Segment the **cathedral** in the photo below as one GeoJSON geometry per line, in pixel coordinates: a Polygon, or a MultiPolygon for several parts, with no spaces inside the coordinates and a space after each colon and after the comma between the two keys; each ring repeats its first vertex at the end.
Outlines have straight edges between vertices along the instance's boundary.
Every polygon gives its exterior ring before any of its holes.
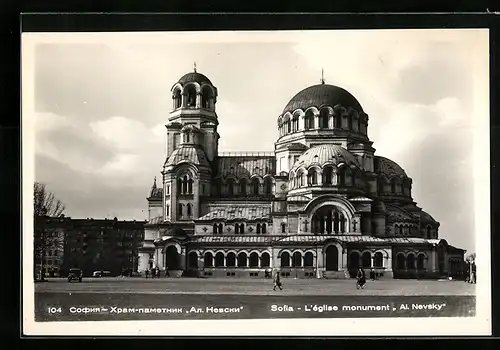
{"type": "Polygon", "coordinates": [[[145,237],[139,252],[139,273],[157,267],[169,277],[187,276],[209,278],[264,278],[277,271],[285,278],[353,278],[360,267],[374,273],[379,278],[442,278],[461,275],[465,251],[455,247],[439,237],[439,222],[417,205],[412,196],[412,180],[396,162],[376,154],[368,133],[369,117],[355,97],[340,87],[326,84],[324,80],[297,93],[286,105],[277,119],[277,139],[272,152],[219,152],[218,116],[216,110],[218,90],[209,78],[195,70],[181,77],[172,87],[172,108],[166,126],[166,157],[161,173],[161,184],[155,179],[147,198],[149,218],[145,226],[145,237]]]}

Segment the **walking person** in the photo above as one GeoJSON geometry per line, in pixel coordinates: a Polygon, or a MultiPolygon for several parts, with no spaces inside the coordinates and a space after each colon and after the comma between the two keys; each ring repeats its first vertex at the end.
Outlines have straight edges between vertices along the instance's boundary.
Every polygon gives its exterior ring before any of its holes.
{"type": "Polygon", "coordinates": [[[364,269],[360,268],[359,268],[356,276],[357,280],[356,284],[356,288],[359,289],[359,288],[364,289],[364,285],[366,284],[366,275],[364,269]]]}
{"type": "Polygon", "coordinates": [[[279,271],[277,271],[274,277],[274,286],[273,290],[275,291],[277,286],[280,290],[282,290],[282,284],[280,280],[280,275],[279,271]]]}

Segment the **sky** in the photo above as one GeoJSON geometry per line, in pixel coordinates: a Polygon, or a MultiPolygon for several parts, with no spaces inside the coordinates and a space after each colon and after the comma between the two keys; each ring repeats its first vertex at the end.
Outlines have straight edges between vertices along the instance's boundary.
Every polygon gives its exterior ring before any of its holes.
{"type": "Polygon", "coordinates": [[[207,75],[218,89],[219,151],[272,151],[277,137],[277,119],[287,102],[302,89],[320,82],[322,68],[326,83],[343,87],[356,97],[369,117],[368,135],[374,143],[376,154],[395,160],[413,180],[413,197],[416,203],[441,223],[439,234],[451,244],[474,252],[474,160],[474,128],[478,120],[488,118],[477,103],[488,93],[488,32],[473,30],[376,30],[366,31],[143,33],[85,33],[35,34],[23,40],[23,46],[32,45],[29,57],[32,79],[32,108],[23,110],[23,117],[34,121],[35,145],[35,180],[42,182],[66,205],[66,215],[77,218],[111,218],[143,220],[147,218],[147,196],[155,176],[159,179],[165,156],[165,125],[172,107],[171,88],[182,75],[193,70],[194,61],[199,72],[207,75]]]}

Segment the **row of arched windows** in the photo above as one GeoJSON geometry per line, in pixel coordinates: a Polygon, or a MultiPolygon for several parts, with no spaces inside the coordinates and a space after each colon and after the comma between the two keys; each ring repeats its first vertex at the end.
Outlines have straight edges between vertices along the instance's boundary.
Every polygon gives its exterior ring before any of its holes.
{"type": "Polygon", "coordinates": [[[398,270],[424,270],[426,267],[426,256],[420,252],[416,258],[415,254],[411,253],[406,256],[402,253],[398,253],[396,257],[396,264],[395,268],[398,270]]]}
{"type": "Polygon", "coordinates": [[[195,108],[199,106],[206,109],[213,109],[215,101],[214,100],[214,94],[212,89],[210,86],[206,85],[201,88],[201,93],[198,95],[197,90],[194,84],[189,84],[184,87],[184,91],[182,92],[180,87],[176,88],[173,92],[173,108],[175,109],[183,107],[186,108],[195,108]]]}
{"type": "Polygon", "coordinates": [[[288,114],[278,119],[278,128],[280,137],[289,134],[304,130],[319,129],[345,129],[357,132],[366,133],[366,128],[367,124],[363,122],[364,118],[360,118],[357,112],[344,114],[336,113],[338,114],[333,113],[327,108],[322,108],[318,115],[315,114],[313,110],[309,110],[303,115],[299,112],[292,115],[288,114]],[[342,121],[344,118],[344,124],[342,121]]]}
{"type": "Polygon", "coordinates": [[[395,224],[394,227],[394,233],[395,235],[408,236],[413,236],[416,229],[416,227],[411,225],[405,224],[395,224]]]}
{"type": "Polygon", "coordinates": [[[190,218],[192,217],[193,213],[193,207],[191,203],[184,204],[180,203],[178,205],[178,216],[180,219],[185,217],[190,218]],[[184,212],[184,206],[186,210],[184,212]]]}
{"type": "Polygon", "coordinates": [[[386,177],[382,176],[378,178],[378,189],[379,195],[398,195],[411,196],[411,185],[410,181],[406,178],[393,177],[393,178],[389,180],[386,177]]]}
{"type": "Polygon", "coordinates": [[[281,267],[314,267],[314,256],[312,252],[307,252],[302,256],[302,252],[298,251],[294,252],[292,256],[286,251],[281,253],[280,258],[280,263],[281,267]]]}
{"type": "MultiPolygon", "coordinates": [[[[258,234],[263,233],[267,233],[267,227],[266,223],[257,223],[256,226],[256,233],[258,234]]],[[[214,223],[213,226],[213,231],[211,231],[215,234],[219,234],[223,233],[223,223],[214,223]]],[[[245,224],[243,223],[237,223],[233,226],[235,226],[235,233],[245,233],[245,224]]]]}
{"type": "MultiPolygon", "coordinates": [[[[210,252],[206,252],[203,256],[204,263],[204,267],[208,268],[213,267],[249,267],[253,268],[270,267],[271,257],[268,252],[263,252],[260,257],[257,252],[253,252],[248,255],[246,252],[240,252],[237,254],[233,252],[226,253],[222,252],[218,252],[214,255],[210,252]]],[[[189,268],[198,268],[198,254],[195,252],[190,252],[188,256],[189,264],[189,268]]]]}
{"type": "Polygon", "coordinates": [[[272,193],[272,189],[273,183],[271,178],[267,177],[263,180],[262,187],[258,178],[255,178],[249,181],[245,178],[237,180],[233,178],[227,178],[224,185],[220,179],[216,179],[214,186],[214,188],[216,195],[223,196],[232,197],[239,196],[243,197],[252,196],[263,196],[261,195],[270,196],[272,193]]]}
{"type": "Polygon", "coordinates": [[[382,252],[375,252],[372,257],[372,252],[366,251],[361,254],[357,252],[351,252],[349,259],[348,265],[350,269],[355,269],[360,267],[363,268],[373,268],[371,267],[380,268],[384,268],[384,258],[382,252]]]}
{"type": "Polygon", "coordinates": [[[189,176],[185,175],[177,179],[177,194],[180,195],[193,194],[193,181],[189,176]]]}
{"type": "Polygon", "coordinates": [[[355,168],[351,169],[348,165],[344,166],[339,166],[335,172],[333,166],[326,166],[322,169],[313,167],[307,170],[299,168],[296,173],[291,171],[290,176],[290,181],[293,188],[298,188],[317,185],[326,186],[352,186],[359,187],[363,185],[361,169],[355,168]]]}

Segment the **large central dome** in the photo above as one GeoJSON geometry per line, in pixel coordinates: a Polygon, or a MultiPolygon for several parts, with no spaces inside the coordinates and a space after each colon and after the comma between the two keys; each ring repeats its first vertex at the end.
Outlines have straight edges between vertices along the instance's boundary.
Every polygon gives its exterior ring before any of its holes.
{"type": "Polygon", "coordinates": [[[309,87],[301,91],[294,96],[286,106],[283,111],[283,113],[292,112],[297,109],[301,109],[305,111],[308,108],[313,106],[319,108],[326,105],[333,107],[339,105],[347,109],[352,108],[359,112],[363,111],[361,106],[354,96],[344,89],[337,86],[326,84],[317,84],[309,87]]]}

